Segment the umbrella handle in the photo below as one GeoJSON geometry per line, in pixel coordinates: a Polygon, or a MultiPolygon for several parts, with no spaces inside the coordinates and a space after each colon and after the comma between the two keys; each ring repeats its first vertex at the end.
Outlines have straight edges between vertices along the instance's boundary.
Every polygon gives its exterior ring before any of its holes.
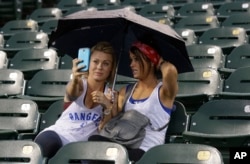
{"type": "Polygon", "coordinates": [[[111,88],[113,92],[114,90],[117,77],[117,73],[118,69],[116,67],[116,69],[113,82],[112,84],[112,88],[111,88]]]}

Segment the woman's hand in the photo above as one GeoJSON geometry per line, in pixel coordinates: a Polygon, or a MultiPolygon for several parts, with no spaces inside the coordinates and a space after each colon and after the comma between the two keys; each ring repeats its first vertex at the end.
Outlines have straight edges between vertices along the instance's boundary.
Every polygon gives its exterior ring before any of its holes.
{"type": "Polygon", "coordinates": [[[158,70],[161,70],[161,66],[166,62],[162,57],[159,59],[159,61],[156,67],[157,67],[158,70]]]}
{"type": "Polygon", "coordinates": [[[99,91],[94,91],[91,93],[93,102],[98,103],[104,107],[106,109],[110,109],[112,108],[112,104],[111,99],[112,101],[112,97],[109,92],[106,96],[103,92],[99,91]]]}
{"type": "Polygon", "coordinates": [[[71,81],[67,84],[66,89],[66,93],[64,99],[67,102],[71,102],[77,99],[81,94],[83,90],[82,80],[82,76],[83,77],[87,75],[87,72],[82,72],[78,70],[82,68],[83,67],[78,67],[78,63],[82,61],[76,58],[72,60],[72,74],[71,81]]]}
{"type": "Polygon", "coordinates": [[[77,80],[78,79],[83,77],[81,76],[86,76],[87,74],[87,72],[81,72],[80,69],[84,68],[84,66],[82,67],[78,67],[78,63],[79,63],[82,61],[77,58],[75,58],[74,60],[73,58],[72,65],[72,73],[73,77],[72,78],[73,80],[77,80]]]}
{"type": "Polygon", "coordinates": [[[117,109],[118,95],[119,93],[117,91],[109,89],[107,94],[105,95],[108,100],[109,100],[110,104],[109,106],[104,107],[103,116],[103,118],[98,127],[99,130],[101,130],[104,126],[112,117],[117,115],[117,109]]]}

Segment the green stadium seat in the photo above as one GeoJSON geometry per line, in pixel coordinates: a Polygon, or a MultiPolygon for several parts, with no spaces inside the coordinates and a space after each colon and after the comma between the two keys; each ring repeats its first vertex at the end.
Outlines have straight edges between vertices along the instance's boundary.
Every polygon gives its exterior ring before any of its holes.
{"type": "Polygon", "coordinates": [[[216,148],[208,145],[199,144],[195,144],[175,143],[176,144],[171,144],[158,145],[148,150],[139,161],[134,164],[178,164],[176,163],[183,164],[223,164],[223,160],[222,155],[216,148]]]}
{"type": "Polygon", "coordinates": [[[3,99],[0,99],[0,140],[12,140],[21,139],[22,137],[23,136],[33,134],[33,135],[37,134],[38,130],[40,115],[37,104],[34,101],[22,99],[12,99],[7,98],[3,99]]]}
{"type": "Polygon", "coordinates": [[[0,89],[1,87],[0,93],[0,97],[6,98],[10,98],[18,96],[23,94],[23,89],[25,82],[24,76],[22,72],[20,70],[14,69],[0,69],[0,89]]]}
{"type": "Polygon", "coordinates": [[[23,72],[24,74],[24,78],[27,80],[31,79],[34,75],[36,73],[41,70],[52,69],[57,69],[59,65],[59,56],[58,58],[57,53],[54,49],[50,48],[45,48],[41,49],[30,49],[22,50],[17,52],[14,57],[9,60],[9,64],[8,68],[11,69],[17,69],[23,72]]]}
{"type": "Polygon", "coordinates": [[[26,140],[18,140],[16,141],[12,140],[8,140],[6,141],[0,141],[0,147],[2,148],[0,151],[0,163],[6,163],[11,164],[18,163],[37,164],[46,164],[46,158],[44,158],[41,150],[39,146],[39,145],[32,141],[26,140]]]}
{"type": "Polygon", "coordinates": [[[119,144],[110,142],[90,141],[80,141],[76,142],[70,143],[59,149],[59,150],[55,155],[55,156],[50,159],[49,158],[48,164],[66,164],[74,162],[75,163],[86,163],[90,162],[90,161],[94,163],[98,161],[100,161],[97,163],[103,162],[107,162],[115,164],[129,164],[128,154],[126,148],[119,144]]]}

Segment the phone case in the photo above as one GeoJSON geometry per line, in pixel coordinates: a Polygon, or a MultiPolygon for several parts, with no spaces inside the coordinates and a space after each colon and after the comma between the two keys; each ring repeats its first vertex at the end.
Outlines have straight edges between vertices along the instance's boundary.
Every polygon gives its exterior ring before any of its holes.
{"type": "Polygon", "coordinates": [[[78,66],[78,67],[85,66],[84,68],[79,71],[88,71],[89,67],[90,55],[90,49],[88,48],[80,48],[78,52],[78,59],[82,60],[83,61],[79,63],[78,66]]]}

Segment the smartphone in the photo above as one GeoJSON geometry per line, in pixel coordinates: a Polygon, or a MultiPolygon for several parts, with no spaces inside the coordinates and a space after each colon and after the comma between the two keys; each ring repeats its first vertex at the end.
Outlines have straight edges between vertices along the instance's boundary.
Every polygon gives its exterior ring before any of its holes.
{"type": "Polygon", "coordinates": [[[83,48],[80,48],[78,52],[78,59],[82,60],[82,62],[78,63],[78,67],[86,66],[83,68],[79,70],[81,71],[88,71],[89,67],[90,57],[90,48],[86,48],[87,47],[83,48]]]}

